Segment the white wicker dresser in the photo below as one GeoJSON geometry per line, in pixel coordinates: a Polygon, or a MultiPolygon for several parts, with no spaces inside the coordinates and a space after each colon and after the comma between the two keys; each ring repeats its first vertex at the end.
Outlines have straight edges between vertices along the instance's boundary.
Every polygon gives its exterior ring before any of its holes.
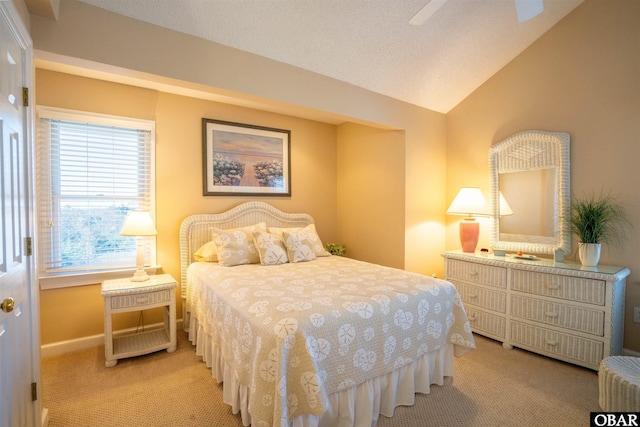
{"type": "Polygon", "coordinates": [[[609,356],[622,354],[624,301],[626,278],[631,273],[627,268],[610,266],[586,267],[573,262],[556,263],[552,260],[539,258],[533,261],[517,259],[511,256],[501,257],[483,253],[465,253],[458,250],[442,253],[445,261],[445,278],[455,284],[461,296],[474,332],[502,342],[505,348],[517,347],[592,369],[597,370],[602,359],[609,356]]]}

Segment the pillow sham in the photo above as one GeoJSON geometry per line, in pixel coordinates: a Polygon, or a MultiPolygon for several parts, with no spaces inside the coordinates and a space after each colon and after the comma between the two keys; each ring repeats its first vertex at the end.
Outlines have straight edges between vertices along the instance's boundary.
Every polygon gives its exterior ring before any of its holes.
{"type": "Polygon", "coordinates": [[[269,227],[268,231],[282,237],[284,232],[302,232],[306,234],[306,238],[310,243],[316,257],[330,256],[331,254],[324,249],[324,246],[319,236],[316,231],[315,224],[310,224],[303,228],[285,228],[269,227]]]}
{"type": "Polygon", "coordinates": [[[265,232],[252,232],[254,243],[259,255],[260,263],[265,266],[270,265],[277,265],[289,262],[286,248],[283,241],[276,234],[265,232]]]}
{"type": "Polygon", "coordinates": [[[313,246],[314,244],[308,238],[308,233],[302,229],[297,231],[284,231],[283,234],[284,242],[289,260],[292,263],[311,261],[316,259],[316,255],[313,246]]]}
{"type": "Polygon", "coordinates": [[[237,265],[259,263],[260,261],[259,255],[253,240],[252,233],[258,231],[266,232],[266,223],[259,223],[252,226],[223,230],[225,229],[212,228],[213,240],[216,246],[218,261],[219,265],[226,266],[233,266],[237,265]]]}
{"type": "Polygon", "coordinates": [[[200,247],[193,255],[195,260],[201,262],[218,262],[217,250],[216,248],[215,241],[211,240],[200,247]]]}

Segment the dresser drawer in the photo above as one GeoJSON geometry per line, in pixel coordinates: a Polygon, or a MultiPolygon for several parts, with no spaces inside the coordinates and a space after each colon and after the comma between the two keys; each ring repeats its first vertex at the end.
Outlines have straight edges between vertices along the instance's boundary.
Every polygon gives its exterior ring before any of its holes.
{"type": "Polygon", "coordinates": [[[506,320],[505,317],[489,313],[474,308],[470,306],[465,306],[465,308],[469,322],[474,332],[477,332],[481,334],[485,333],[500,339],[505,339],[506,320]]]}
{"type": "Polygon", "coordinates": [[[543,354],[571,359],[596,368],[603,358],[604,346],[603,342],[575,336],[568,333],[561,333],[512,320],[510,322],[510,340],[513,345],[535,350],[543,354]]]}
{"type": "Polygon", "coordinates": [[[169,289],[165,290],[126,295],[111,296],[111,309],[117,309],[121,308],[143,306],[166,302],[170,302],[171,292],[169,289]]]}
{"type": "Polygon", "coordinates": [[[464,304],[470,304],[501,313],[506,313],[506,293],[503,292],[469,284],[456,282],[455,285],[459,293],[464,304]]]}
{"type": "Polygon", "coordinates": [[[514,269],[512,272],[511,289],[517,291],[533,294],[593,304],[603,306],[605,305],[605,282],[600,280],[591,279],[520,270],[514,269]]]}
{"type": "Polygon", "coordinates": [[[480,264],[452,259],[448,259],[446,268],[447,280],[459,280],[501,288],[506,288],[507,278],[507,272],[506,268],[480,264]]]}
{"type": "Polygon", "coordinates": [[[604,311],[584,308],[561,303],[551,302],[544,300],[526,297],[512,294],[511,298],[510,313],[512,316],[535,321],[547,324],[600,336],[604,336],[604,311]]]}

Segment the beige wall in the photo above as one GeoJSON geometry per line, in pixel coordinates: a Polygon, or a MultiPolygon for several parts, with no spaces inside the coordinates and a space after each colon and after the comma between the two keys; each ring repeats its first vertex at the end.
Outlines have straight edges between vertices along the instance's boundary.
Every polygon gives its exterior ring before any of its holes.
{"type": "Polygon", "coordinates": [[[389,221],[387,214],[390,210],[403,211],[405,198],[404,187],[404,175],[397,172],[404,170],[404,133],[400,131],[390,131],[353,124],[344,124],[338,127],[338,189],[337,194],[339,235],[342,243],[347,244],[348,256],[398,268],[404,268],[404,222],[401,217],[394,221],[389,221]],[[381,201],[388,207],[384,210],[376,208],[381,201]],[[366,246],[358,242],[368,242],[366,246]]]}
{"type": "MultiPolygon", "coordinates": [[[[571,136],[571,185],[574,196],[605,189],[621,196],[631,215],[635,228],[623,250],[604,248],[601,263],[626,266],[632,271],[627,281],[624,347],[640,353],[640,324],[632,323],[633,307],[640,306],[640,207],[640,189],[636,172],[640,157],[640,2],[633,0],[602,1],[587,0],[550,30],[518,57],[447,114],[447,199],[450,204],[459,186],[481,186],[488,197],[488,151],[490,146],[519,131],[531,129],[568,132],[571,136]]],[[[456,221],[448,220],[447,249],[458,248],[456,221]]],[[[488,224],[484,223],[480,245],[488,246],[488,224]]],[[[574,258],[577,246],[575,239],[569,260],[574,258]]]]}
{"type": "MultiPolygon", "coordinates": [[[[75,73],[100,74],[102,79],[131,82],[146,87],[161,85],[162,91],[119,86],[97,81],[80,81],[61,85],[62,74],[39,71],[36,92],[38,103],[155,119],[157,132],[159,257],[166,271],[177,275],[178,256],[177,227],[182,217],[205,209],[218,212],[243,200],[236,198],[202,198],[200,168],[200,118],[207,117],[292,129],[292,143],[304,144],[292,155],[293,169],[292,189],[294,196],[291,200],[273,199],[272,203],[283,210],[309,212],[316,218],[322,239],[340,241],[340,232],[364,215],[350,208],[367,204],[373,227],[385,221],[389,228],[385,233],[360,233],[357,240],[349,239],[349,251],[364,260],[373,260],[423,273],[442,272],[441,252],[445,244],[444,214],[445,206],[445,116],[300,69],[213,43],[120,16],[73,0],[62,1],[58,21],[31,15],[31,33],[37,58],[49,67],[63,63],[75,73]],[[349,203],[338,206],[338,145],[347,144],[340,152],[340,165],[359,164],[361,152],[350,148],[366,145],[365,135],[371,136],[376,150],[368,153],[369,159],[396,166],[385,171],[390,184],[378,185],[375,167],[365,170],[375,176],[357,178],[371,185],[349,195],[343,189],[342,194],[349,203]],[[396,202],[388,203],[389,197],[371,198],[378,191],[388,194],[396,202]],[[192,97],[169,95],[186,90],[192,97]],[[404,145],[404,154],[399,155],[394,147],[404,145]],[[127,89],[133,98],[120,94],[127,89]],[[327,192],[318,197],[318,187],[327,192]],[[385,132],[369,131],[368,126],[385,132]],[[197,97],[219,101],[201,101],[197,97]],[[404,192],[404,201],[396,197],[404,192]]],[[[43,344],[102,332],[102,323],[96,287],[93,292],[91,319],[86,312],[76,313],[73,304],[66,303],[63,310],[52,305],[86,294],[87,290],[68,289],[42,292],[43,344]],[[54,313],[63,313],[63,319],[56,319],[54,313]],[[79,332],[76,323],[83,324],[79,332]]]]}
{"type": "MultiPolygon", "coordinates": [[[[336,150],[337,145],[336,126],[299,118],[170,94],[45,70],[36,70],[36,99],[38,105],[50,106],[152,120],[156,121],[156,209],[158,261],[164,271],[180,278],[179,253],[179,229],[181,221],[190,214],[222,211],[249,199],[241,197],[206,197],[202,195],[202,135],[201,121],[203,117],[291,130],[292,196],[263,199],[286,212],[308,212],[315,218],[319,234],[326,240],[338,240],[336,218],[337,189],[336,150]]],[[[41,291],[41,313],[42,343],[49,343],[103,333],[102,299],[99,285],[94,285],[41,291]]],[[[137,315],[119,318],[116,327],[128,327],[137,325],[137,315]]],[[[156,315],[146,320],[150,322],[160,318],[156,315]]]]}

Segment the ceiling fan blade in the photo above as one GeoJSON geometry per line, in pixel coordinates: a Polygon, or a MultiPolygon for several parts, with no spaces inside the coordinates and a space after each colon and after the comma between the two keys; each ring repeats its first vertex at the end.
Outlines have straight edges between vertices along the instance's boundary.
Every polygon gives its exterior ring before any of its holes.
{"type": "Polygon", "coordinates": [[[540,14],[544,10],[543,0],[514,0],[516,8],[518,22],[521,23],[526,21],[540,14]]]}
{"type": "Polygon", "coordinates": [[[416,26],[419,26],[423,24],[445,4],[449,0],[428,0],[427,4],[421,9],[409,20],[409,24],[416,26]]]}

